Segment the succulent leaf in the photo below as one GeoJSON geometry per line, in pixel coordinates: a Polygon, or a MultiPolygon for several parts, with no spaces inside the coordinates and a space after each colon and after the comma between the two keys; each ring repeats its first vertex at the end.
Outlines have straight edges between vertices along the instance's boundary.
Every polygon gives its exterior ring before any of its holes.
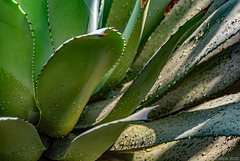
{"type": "Polygon", "coordinates": [[[100,121],[102,117],[107,115],[107,113],[109,113],[117,103],[121,97],[121,95],[120,95],[113,98],[109,98],[104,100],[94,102],[87,104],[87,105],[83,110],[81,115],[78,121],[78,122],[74,128],[77,129],[82,129],[91,127],[95,124],[100,121]]]}
{"type": "MultiPolygon", "coordinates": [[[[171,0],[163,0],[165,1],[159,0],[151,0],[149,5],[149,9],[147,15],[146,22],[142,38],[141,40],[143,44],[148,38],[151,34],[153,32],[163,19],[164,17],[163,13],[165,9],[170,1],[171,0]]],[[[140,46],[141,47],[142,43],[140,46]]]]}
{"type": "Polygon", "coordinates": [[[100,28],[106,27],[106,23],[109,15],[113,0],[101,0],[100,11],[99,25],[99,29],[100,28]]]}
{"type": "Polygon", "coordinates": [[[134,27],[135,25],[136,27],[136,23],[139,16],[141,12],[140,0],[136,0],[136,2],[130,17],[128,22],[123,32],[124,37],[127,42],[129,38],[132,34],[134,27]]]}
{"type": "Polygon", "coordinates": [[[64,42],[73,36],[76,36],[88,33],[88,29],[91,32],[96,29],[98,21],[96,18],[98,12],[95,10],[98,10],[98,5],[97,0],[93,0],[89,1],[85,0],[78,1],[80,0],[73,0],[69,1],[61,0],[56,1],[54,0],[48,0],[49,6],[48,5],[49,11],[49,22],[51,27],[51,31],[53,39],[53,43],[55,47],[58,47],[64,42]]]}
{"type": "Polygon", "coordinates": [[[124,46],[124,42],[120,34],[112,29],[104,28],[94,33],[70,39],[58,49],[48,62],[40,75],[37,85],[37,94],[38,104],[41,111],[41,115],[38,127],[41,131],[51,136],[60,137],[68,134],[72,130],[78,119],[92,92],[105,73],[114,65],[121,56],[124,46]]]}
{"type": "Polygon", "coordinates": [[[0,5],[2,8],[0,11],[0,76],[0,116],[19,117],[34,123],[38,120],[38,111],[34,99],[34,94],[32,78],[32,66],[33,44],[33,39],[29,24],[23,12],[20,11],[17,4],[15,4],[11,1],[7,0],[1,0],[0,5]]]}
{"type": "Polygon", "coordinates": [[[178,41],[185,32],[190,28],[204,16],[205,12],[201,11],[199,14],[194,17],[184,25],[160,48],[159,49],[148,63],[142,70],[133,82],[122,96],[111,112],[104,118],[103,116],[102,120],[103,122],[107,122],[111,120],[118,119],[122,117],[126,116],[130,114],[136,110],[138,105],[139,105],[149,91],[156,80],[160,72],[165,64],[168,60],[172,53],[175,48],[178,41]],[[141,88],[139,88],[139,85],[141,85],[141,88]]]}
{"type": "Polygon", "coordinates": [[[120,0],[122,1],[117,0],[113,0],[109,15],[108,16],[107,23],[106,21],[106,26],[110,27],[114,27],[113,26],[122,33],[123,32],[125,28],[129,18],[131,14],[131,12],[135,4],[136,0],[120,0]]]}
{"type": "Polygon", "coordinates": [[[0,117],[0,140],[1,144],[0,149],[0,159],[4,161],[6,160],[31,161],[35,161],[39,159],[45,149],[45,148],[42,143],[37,131],[33,125],[25,121],[21,120],[17,118],[9,117],[0,117]]]}
{"type": "Polygon", "coordinates": [[[121,81],[125,75],[128,69],[131,65],[137,52],[137,49],[141,39],[142,33],[145,25],[146,15],[148,10],[149,2],[141,13],[140,12],[140,3],[141,2],[137,1],[138,4],[135,5],[135,12],[136,12],[134,16],[131,16],[130,20],[134,21],[134,23],[136,22],[135,26],[133,26],[133,21],[131,25],[127,24],[129,32],[133,31],[132,32],[127,41],[127,46],[125,49],[124,54],[118,62],[104,77],[98,85],[93,93],[94,96],[92,98],[93,100],[101,96],[105,96],[105,95],[116,87],[121,81]]]}
{"type": "Polygon", "coordinates": [[[72,0],[68,1],[60,0],[1,0],[0,23],[0,160],[40,161],[57,160],[84,160],[88,161],[125,160],[226,160],[237,160],[239,155],[240,139],[240,92],[239,88],[240,82],[240,0],[120,0],[72,0]]]}
{"type": "Polygon", "coordinates": [[[143,149],[128,151],[121,151],[113,152],[115,151],[108,152],[101,157],[98,161],[105,161],[111,158],[112,160],[121,159],[125,161],[140,160],[151,160],[155,161],[160,160],[191,160],[189,161],[198,160],[223,160],[227,158],[233,158],[236,160],[238,159],[239,149],[240,137],[230,136],[229,137],[223,136],[218,137],[212,137],[194,138],[175,141],[170,142],[161,144],[160,145],[143,149]]]}
{"type": "MultiPolygon", "coordinates": [[[[157,117],[161,117],[161,116],[181,110],[214,98],[226,88],[240,78],[240,70],[238,66],[240,62],[240,42],[239,44],[240,37],[240,33],[239,33],[233,37],[220,46],[201,61],[186,77],[177,83],[164,94],[164,98],[161,94],[156,102],[147,102],[152,105],[158,105],[162,108],[157,109],[156,112],[157,117]]],[[[161,82],[163,77],[167,79],[167,74],[171,74],[171,72],[168,73],[169,66],[167,64],[161,74],[162,78],[158,82],[160,85],[165,83],[161,82]]],[[[168,62],[173,66],[177,64],[174,58],[174,60],[168,62]]],[[[147,105],[142,105],[143,107],[147,105]]]]}
{"type": "MultiPolygon", "coordinates": [[[[132,79],[136,77],[136,76],[152,56],[164,42],[168,40],[174,32],[176,32],[179,28],[179,27],[183,25],[203,8],[210,4],[213,0],[194,1],[189,0],[185,1],[180,1],[175,5],[174,6],[163,20],[157,27],[154,31],[151,35],[146,43],[144,43],[146,38],[145,32],[143,36],[143,41],[141,45],[145,44],[136,58],[131,67],[131,69],[128,74],[128,79],[132,79]]],[[[152,15],[149,19],[148,21],[148,17],[146,22],[151,21],[152,15]]],[[[146,31],[150,30],[147,25],[146,27],[146,31]]]]}
{"type": "Polygon", "coordinates": [[[164,74],[164,78],[166,82],[162,82],[161,74],[159,77],[159,81],[157,81],[146,98],[146,102],[153,103],[153,99],[154,100],[158,99],[156,97],[160,95],[164,92],[171,86],[186,75],[199,61],[220,45],[238,33],[240,29],[240,25],[238,21],[240,18],[238,11],[240,4],[238,1],[231,0],[233,1],[229,1],[219,8],[205,20],[199,28],[189,37],[187,41],[183,44],[175,51],[173,55],[172,62],[165,66],[167,70],[164,74]],[[221,28],[219,28],[219,23],[221,23],[221,28]],[[211,39],[208,39],[210,35],[211,39]]]}
{"type": "Polygon", "coordinates": [[[148,114],[156,107],[151,107],[143,109],[142,110],[126,118],[119,120],[118,120],[97,126],[83,133],[76,137],[73,134],[68,136],[68,138],[57,140],[52,144],[52,148],[50,147],[49,151],[46,153],[48,157],[52,159],[67,160],[72,160],[93,161],[95,160],[99,157],[113,144],[121,133],[127,126],[130,123],[136,123],[146,121],[148,121],[148,114]],[[65,145],[61,144],[65,141],[65,145]],[[102,146],[97,146],[97,145],[101,145],[102,146]],[[98,139],[95,138],[98,137],[98,139]]]}
{"type": "Polygon", "coordinates": [[[187,138],[201,137],[208,136],[226,136],[239,135],[240,131],[239,126],[240,97],[240,93],[235,94],[219,98],[205,103],[195,107],[185,112],[163,118],[146,124],[140,125],[133,125],[126,129],[121,135],[118,140],[113,147],[114,150],[123,150],[153,146],[158,144],[172,141],[187,138]],[[124,145],[120,144],[125,141],[124,145]]]}
{"type": "Polygon", "coordinates": [[[53,48],[52,43],[49,32],[48,19],[47,20],[48,15],[47,10],[47,1],[45,0],[33,0],[35,1],[29,0],[14,0],[19,3],[23,11],[26,13],[29,20],[30,21],[34,36],[34,60],[33,58],[34,78],[35,82],[44,64],[46,63],[50,56],[53,52],[53,48]]]}

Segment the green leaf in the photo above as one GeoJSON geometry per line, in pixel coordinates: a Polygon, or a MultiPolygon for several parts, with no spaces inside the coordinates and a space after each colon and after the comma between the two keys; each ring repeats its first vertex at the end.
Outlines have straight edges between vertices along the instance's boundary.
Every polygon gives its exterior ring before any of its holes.
{"type": "Polygon", "coordinates": [[[147,103],[151,104],[158,99],[157,96],[161,96],[165,91],[188,73],[189,73],[192,68],[207,55],[216,48],[223,43],[240,31],[240,24],[237,22],[240,17],[238,10],[240,3],[233,0],[226,3],[207,18],[204,22],[185,42],[185,43],[176,50],[173,55],[171,63],[166,65],[164,73],[159,77],[154,86],[147,97],[145,98],[147,103]],[[165,79],[163,82],[163,78],[165,79]]]}
{"type": "Polygon", "coordinates": [[[99,101],[93,102],[89,104],[84,108],[80,117],[78,121],[78,122],[74,128],[75,129],[79,129],[91,127],[95,124],[101,120],[101,118],[109,113],[117,103],[119,100],[121,96],[122,95],[113,98],[110,98],[105,100],[101,100],[99,101]]]}
{"type": "Polygon", "coordinates": [[[33,125],[25,121],[21,120],[17,118],[7,117],[0,117],[0,140],[1,144],[0,149],[0,159],[3,160],[7,160],[30,161],[34,161],[39,159],[45,149],[35,128],[33,125]]]}
{"type": "Polygon", "coordinates": [[[113,27],[120,31],[121,33],[123,32],[126,25],[131,14],[131,12],[135,4],[136,0],[120,0],[122,1],[117,0],[113,0],[111,9],[110,10],[106,24],[107,27],[113,27]]]}
{"type": "Polygon", "coordinates": [[[53,43],[55,47],[58,47],[64,42],[73,36],[76,36],[88,33],[88,29],[90,31],[94,30],[91,27],[96,28],[97,19],[95,24],[94,22],[95,16],[95,7],[98,9],[98,5],[96,6],[93,6],[96,0],[87,1],[85,0],[73,0],[69,1],[61,0],[56,1],[54,0],[48,0],[49,6],[48,5],[49,11],[49,21],[51,28],[51,32],[53,39],[53,43]]]}
{"type": "Polygon", "coordinates": [[[171,141],[187,138],[201,137],[210,136],[230,136],[234,135],[239,136],[240,132],[240,128],[239,127],[240,123],[239,119],[240,113],[240,93],[235,94],[219,98],[205,103],[195,107],[185,112],[163,118],[146,124],[138,125],[133,125],[125,130],[121,135],[118,140],[113,147],[113,150],[126,150],[134,148],[139,148],[152,146],[171,141]],[[124,140],[125,144],[121,145],[124,140]]]}
{"type": "MultiPolygon", "coordinates": [[[[88,31],[86,32],[90,33],[96,31],[98,27],[98,23],[99,23],[98,21],[99,17],[100,1],[102,0],[94,0],[88,1],[90,0],[84,0],[86,4],[89,9],[90,13],[88,25],[88,31]]],[[[84,14],[86,14],[85,12],[84,14]]],[[[77,18],[79,18],[78,16],[77,18]]],[[[82,13],[83,15],[83,12],[82,13]]]]}
{"type": "Polygon", "coordinates": [[[148,114],[156,107],[149,107],[142,110],[124,119],[118,120],[97,126],[83,133],[76,137],[72,134],[68,135],[68,137],[54,141],[52,145],[46,154],[50,159],[68,160],[72,160],[93,161],[99,157],[115,142],[122,131],[126,128],[129,123],[135,123],[149,120],[148,119],[148,114]]]}
{"type": "Polygon", "coordinates": [[[146,15],[148,10],[149,2],[141,13],[140,12],[140,2],[138,1],[139,4],[136,4],[135,9],[137,13],[136,12],[134,16],[131,16],[130,20],[134,21],[135,25],[136,26],[130,26],[133,25],[133,21],[131,25],[128,25],[128,30],[132,30],[127,32],[132,32],[127,42],[127,46],[123,54],[123,55],[116,65],[107,73],[98,85],[93,94],[92,101],[100,96],[104,96],[110,91],[114,89],[121,81],[132,63],[137,52],[137,49],[140,42],[143,31],[145,25],[146,15]]]}
{"type": "Polygon", "coordinates": [[[155,160],[153,161],[162,160],[218,160],[230,160],[227,158],[233,158],[238,159],[239,149],[240,137],[230,136],[229,137],[223,136],[218,137],[210,137],[196,138],[180,140],[161,144],[160,145],[143,149],[139,149],[126,151],[108,152],[99,159],[97,161],[103,161],[108,160],[105,158],[114,158],[115,160],[120,159],[125,161],[140,160],[138,159],[145,160],[155,160]]]}
{"type": "Polygon", "coordinates": [[[123,39],[119,33],[112,29],[104,28],[93,33],[70,39],[60,47],[48,62],[39,77],[37,85],[37,94],[38,102],[41,112],[40,121],[38,127],[42,132],[55,137],[60,137],[69,133],[73,128],[77,121],[93,90],[104,75],[117,61],[121,55],[124,47],[124,43],[123,39]]]}
{"type": "Polygon", "coordinates": [[[131,36],[135,25],[138,18],[140,14],[141,10],[140,4],[140,0],[136,0],[136,2],[130,17],[125,28],[123,32],[123,35],[126,41],[128,42],[129,37],[131,36]]]}
{"type": "Polygon", "coordinates": [[[171,55],[180,37],[193,25],[200,19],[204,16],[205,12],[206,11],[202,11],[183,26],[161,47],[154,55],[147,65],[143,69],[139,74],[138,76],[129,87],[120,99],[113,109],[106,117],[102,117],[102,122],[109,122],[109,120],[112,120],[121,118],[130,114],[134,111],[144,98],[156,80],[160,72],[167,61],[171,55]],[[141,88],[138,87],[141,85],[141,88]]]}
{"type": "MultiPolygon", "coordinates": [[[[163,19],[164,17],[163,13],[165,9],[170,1],[171,0],[163,0],[165,1],[159,0],[151,0],[150,2],[149,9],[147,14],[146,23],[143,34],[142,38],[141,43],[145,43],[145,42],[151,34],[157,27],[163,19]]],[[[171,27],[173,27],[172,25],[171,27]]]]}
{"type": "MultiPolygon", "coordinates": [[[[222,91],[227,87],[233,83],[240,78],[240,71],[239,67],[240,59],[240,42],[239,44],[240,37],[240,33],[239,33],[233,37],[220,46],[206,57],[197,65],[192,70],[189,74],[177,83],[171,88],[167,92],[164,93],[164,97],[160,94],[159,98],[155,98],[156,102],[149,102],[141,104],[143,107],[149,104],[158,105],[161,107],[156,112],[157,117],[172,113],[185,108],[198,104],[216,97],[222,91]]],[[[174,69],[176,62],[177,57],[171,61],[168,62],[171,64],[170,68],[167,64],[160,76],[162,76],[157,85],[164,84],[163,80],[165,81],[169,78],[168,75],[173,73],[169,72],[168,74],[168,69],[174,69]],[[165,77],[165,80],[161,78],[165,77]]]]}
{"type": "Polygon", "coordinates": [[[38,111],[35,104],[34,98],[34,94],[32,78],[32,68],[33,46],[33,39],[31,31],[28,23],[24,14],[20,10],[17,5],[11,1],[7,0],[2,0],[0,3],[1,8],[0,13],[0,116],[4,116],[19,117],[26,120],[36,123],[38,116],[38,111]]]}
{"type": "Polygon", "coordinates": [[[99,24],[99,28],[101,28],[106,27],[106,23],[109,15],[113,0],[101,0],[100,13],[99,24]]]}
{"type": "MultiPolygon", "coordinates": [[[[154,54],[162,44],[170,38],[172,34],[176,32],[179,28],[179,27],[183,25],[203,8],[210,4],[213,1],[211,0],[196,1],[188,0],[186,1],[180,1],[176,4],[174,6],[163,20],[157,27],[151,35],[146,43],[140,51],[135,59],[134,63],[132,64],[130,72],[128,74],[129,79],[134,79],[136,76],[148,61],[154,54]]],[[[146,26],[146,30],[143,36],[143,40],[145,41],[147,35],[146,34],[147,31],[150,32],[149,26],[146,26]]],[[[151,21],[155,21],[155,19],[151,20],[152,14],[150,19],[148,14],[147,21],[147,22],[152,23],[151,21]]],[[[152,13],[151,12],[155,13],[153,9],[151,10],[153,11],[149,10],[150,14],[152,13]]],[[[157,7],[157,4],[154,4],[154,8],[157,7]]],[[[157,16],[156,14],[154,17],[157,16]]],[[[154,23],[153,26],[155,26],[154,23]]]]}
{"type": "Polygon", "coordinates": [[[35,1],[29,0],[14,0],[19,3],[21,7],[27,15],[28,18],[31,24],[31,28],[32,28],[34,36],[34,62],[33,66],[34,70],[34,78],[35,82],[44,64],[46,63],[53,51],[52,40],[51,42],[50,36],[48,22],[47,15],[48,17],[47,8],[47,1],[45,0],[33,0],[35,1]]]}

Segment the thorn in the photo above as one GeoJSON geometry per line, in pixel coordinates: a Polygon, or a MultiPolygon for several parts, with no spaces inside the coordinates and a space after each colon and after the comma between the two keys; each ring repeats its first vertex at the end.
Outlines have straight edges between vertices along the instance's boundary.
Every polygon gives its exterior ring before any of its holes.
{"type": "Polygon", "coordinates": [[[19,6],[22,4],[19,3],[15,3],[19,6]]]}
{"type": "Polygon", "coordinates": [[[109,34],[107,33],[105,33],[97,36],[102,37],[109,34]]]}
{"type": "Polygon", "coordinates": [[[209,5],[202,10],[205,14],[213,3],[215,1],[212,1],[209,5]]]}
{"type": "Polygon", "coordinates": [[[172,9],[175,4],[178,3],[179,0],[171,0],[164,11],[163,15],[166,16],[168,12],[172,9]]]}
{"type": "Polygon", "coordinates": [[[148,0],[141,0],[140,2],[140,6],[142,10],[146,4],[148,0]]]}

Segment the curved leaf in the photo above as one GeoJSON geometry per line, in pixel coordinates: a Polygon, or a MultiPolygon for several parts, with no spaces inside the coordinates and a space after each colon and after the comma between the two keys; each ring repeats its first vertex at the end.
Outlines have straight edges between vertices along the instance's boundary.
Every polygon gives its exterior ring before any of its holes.
{"type": "Polygon", "coordinates": [[[142,35],[151,36],[148,34],[151,34],[160,23],[163,19],[164,17],[163,13],[170,1],[171,0],[160,1],[162,0],[154,0],[156,1],[151,1],[149,7],[149,9],[146,22],[146,26],[144,30],[144,34],[142,35]]]}
{"type": "Polygon", "coordinates": [[[205,103],[195,107],[191,110],[174,115],[163,118],[146,124],[138,125],[133,125],[125,130],[121,135],[112,150],[126,150],[134,148],[139,148],[152,146],[171,141],[187,138],[201,137],[208,136],[230,136],[234,135],[239,136],[240,132],[240,128],[239,127],[240,123],[239,119],[240,113],[240,93],[231,95],[219,98],[205,103]],[[121,143],[124,142],[124,144],[121,143]]]}
{"type": "Polygon", "coordinates": [[[93,90],[104,75],[117,61],[121,55],[124,47],[124,42],[120,34],[112,29],[105,28],[100,30],[99,30],[94,33],[70,39],[58,49],[48,62],[39,77],[37,85],[37,93],[38,103],[41,113],[40,121],[38,127],[41,131],[51,136],[60,137],[69,133],[73,128],[77,121],[93,90]]]}
{"type": "Polygon", "coordinates": [[[53,49],[52,42],[50,36],[48,22],[47,16],[48,18],[47,7],[47,1],[45,0],[33,0],[35,1],[29,0],[14,0],[19,3],[21,7],[27,15],[28,18],[31,24],[31,27],[33,31],[34,37],[34,60],[33,58],[34,64],[33,63],[34,73],[34,80],[36,81],[39,74],[43,66],[47,61],[52,53],[53,53],[53,49]]]}
{"type": "MultiPolygon", "coordinates": [[[[186,23],[188,19],[190,19],[196,14],[203,8],[209,5],[212,1],[213,0],[195,1],[188,0],[186,1],[180,1],[175,5],[174,6],[163,20],[157,27],[151,35],[146,43],[143,47],[143,48],[135,59],[134,63],[132,64],[130,72],[128,74],[129,79],[133,79],[145,65],[155,52],[157,52],[158,48],[162,46],[162,44],[170,38],[172,34],[176,32],[179,28],[181,26],[186,23]]],[[[144,33],[143,38],[146,39],[146,33],[144,33]]],[[[148,32],[148,25],[146,29],[148,32]]]]}
{"type": "Polygon", "coordinates": [[[108,18],[106,24],[107,27],[113,27],[120,31],[121,33],[123,32],[129,18],[131,14],[131,12],[133,8],[136,1],[137,0],[120,0],[122,1],[117,0],[113,0],[109,15],[108,14],[108,18]]]}
{"type": "Polygon", "coordinates": [[[53,37],[53,43],[55,47],[58,47],[67,40],[73,36],[76,36],[88,33],[88,32],[92,32],[97,29],[98,19],[97,21],[98,15],[98,8],[99,0],[80,0],[82,1],[76,0],[72,0],[68,1],[62,0],[54,1],[56,0],[48,0],[49,6],[49,21],[51,28],[51,33],[53,37]]]}
{"type": "Polygon", "coordinates": [[[66,138],[55,141],[47,152],[46,155],[51,159],[68,160],[72,160],[93,161],[99,157],[113,144],[121,133],[126,127],[129,123],[133,123],[145,121],[148,121],[148,114],[156,107],[149,107],[142,110],[124,119],[118,120],[97,126],[83,133],[76,137],[73,133],[66,138]]]}
{"type": "Polygon", "coordinates": [[[117,103],[119,100],[121,96],[122,95],[118,96],[104,100],[100,100],[100,101],[93,102],[89,104],[84,108],[80,117],[78,121],[78,122],[74,128],[74,129],[78,129],[87,128],[92,126],[98,122],[102,117],[106,115],[106,113],[109,113],[117,103]]]}
{"type": "Polygon", "coordinates": [[[133,82],[122,96],[111,112],[105,117],[104,115],[102,118],[102,122],[108,122],[111,120],[122,118],[122,117],[127,116],[134,112],[139,104],[140,104],[156,80],[160,72],[165,64],[168,60],[176,46],[177,43],[180,37],[200,19],[204,16],[205,12],[204,10],[194,17],[183,26],[156,52],[152,58],[148,63],[142,70],[133,82]],[[139,85],[141,85],[141,88],[139,88],[139,85]]]}
{"type": "Polygon", "coordinates": [[[33,39],[31,31],[28,23],[24,14],[20,10],[17,5],[11,1],[7,0],[2,0],[0,3],[1,8],[0,13],[0,116],[4,116],[19,117],[26,120],[36,123],[38,116],[38,111],[35,104],[34,98],[34,94],[32,78],[32,68],[33,46],[33,39]]]}
{"type": "Polygon", "coordinates": [[[106,27],[106,23],[109,15],[113,0],[101,0],[100,13],[99,24],[99,28],[101,28],[106,27]]]}
{"type": "MultiPolygon", "coordinates": [[[[158,117],[186,108],[190,107],[216,97],[222,91],[227,87],[232,84],[238,79],[240,78],[240,71],[239,67],[240,59],[240,42],[239,44],[240,37],[240,33],[239,33],[223,44],[218,48],[214,51],[210,53],[208,57],[206,57],[183,79],[177,83],[163,96],[160,95],[156,102],[148,102],[152,105],[158,104],[161,108],[156,110],[158,117]]],[[[169,68],[165,68],[162,74],[166,74],[169,68]]],[[[176,65],[175,61],[170,61],[172,66],[176,65]]],[[[147,105],[143,103],[143,107],[147,105]]],[[[163,78],[165,76],[160,74],[163,78]]],[[[158,82],[163,84],[165,82],[158,82]]],[[[168,78],[167,76],[165,80],[168,78]]]]}
{"type": "MultiPolygon", "coordinates": [[[[104,96],[110,91],[116,87],[121,81],[132,63],[137,52],[138,45],[139,45],[143,30],[145,25],[146,15],[146,14],[148,10],[149,2],[146,6],[142,12],[141,14],[140,11],[140,3],[138,0],[136,5],[134,10],[136,13],[129,19],[132,21],[130,25],[128,24],[126,28],[129,30],[127,34],[132,34],[127,36],[130,38],[127,40],[127,46],[124,52],[124,54],[118,62],[104,77],[98,85],[93,94],[95,94],[92,98],[93,100],[99,97],[100,96],[104,96]],[[135,26],[133,26],[135,22],[136,22],[135,26]]],[[[127,35],[122,34],[125,36],[127,35]]]]}
{"type": "Polygon", "coordinates": [[[163,13],[165,9],[170,1],[171,0],[163,0],[165,1],[159,0],[151,0],[150,2],[149,9],[147,15],[145,27],[143,33],[143,35],[141,40],[140,49],[141,47],[149,37],[152,33],[157,27],[164,18],[164,17],[163,13]]]}
{"type": "Polygon", "coordinates": [[[180,140],[161,144],[157,146],[151,147],[145,149],[125,151],[120,151],[107,153],[101,157],[98,161],[103,161],[108,160],[105,158],[111,158],[118,159],[126,161],[139,160],[150,160],[154,161],[163,160],[187,160],[191,161],[196,160],[230,160],[230,158],[237,160],[239,159],[239,149],[240,137],[236,137],[230,136],[228,137],[222,136],[218,137],[212,137],[196,138],[180,140]]]}
{"type": "Polygon", "coordinates": [[[127,42],[130,36],[131,36],[135,25],[139,16],[141,11],[140,0],[136,0],[136,2],[131,14],[131,15],[123,32],[124,37],[126,40],[127,42]]]}
{"type": "Polygon", "coordinates": [[[0,149],[0,159],[3,160],[13,160],[24,161],[28,160],[29,161],[33,161],[38,160],[41,155],[45,149],[37,132],[37,131],[34,126],[29,123],[24,121],[17,118],[5,117],[0,117],[0,140],[1,144],[0,149]]]}
{"type": "Polygon", "coordinates": [[[77,129],[87,128],[91,127],[100,121],[102,117],[109,113],[114,107],[122,96],[122,93],[124,93],[131,83],[126,83],[119,91],[119,89],[111,91],[110,97],[104,100],[99,100],[94,102],[88,103],[86,107],[83,110],[78,122],[74,128],[77,129]]]}
{"type": "Polygon", "coordinates": [[[172,59],[172,61],[165,69],[164,76],[165,82],[162,81],[163,79],[159,77],[159,81],[156,81],[154,86],[149,93],[149,95],[145,98],[145,102],[150,104],[157,100],[157,96],[162,95],[167,89],[173,85],[179,80],[185,76],[193,67],[207,55],[223,43],[240,31],[240,24],[237,22],[240,18],[240,14],[238,13],[238,9],[240,5],[239,1],[231,0],[226,3],[218,9],[206,19],[202,25],[185,41],[185,43],[176,50],[172,59]]]}

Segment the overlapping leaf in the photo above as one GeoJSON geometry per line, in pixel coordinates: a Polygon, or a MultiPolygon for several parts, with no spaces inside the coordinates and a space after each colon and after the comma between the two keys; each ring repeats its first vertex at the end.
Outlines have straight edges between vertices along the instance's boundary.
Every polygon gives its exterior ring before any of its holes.
{"type": "Polygon", "coordinates": [[[37,77],[41,70],[43,66],[53,52],[53,48],[49,32],[49,26],[47,16],[48,18],[47,7],[47,1],[45,0],[33,0],[35,1],[29,0],[16,0],[20,5],[23,10],[27,15],[28,18],[31,24],[31,27],[33,31],[34,37],[34,80],[36,81],[37,77]]]}
{"type": "Polygon", "coordinates": [[[34,161],[39,159],[45,149],[45,148],[42,143],[37,131],[34,126],[27,122],[19,119],[18,118],[8,117],[0,117],[0,140],[1,144],[0,149],[0,159],[4,161],[7,160],[30,161],[34,161]]]}
{"type": "Polygon", "coordinates": [[[94,33],[71,39],[61,46],[51,58],[46,65],[39,78],[37,85],[37,94],[38,104],[41,111],[41,115],[38,127],[41,131],[51,136],[60,137],[67,134],[72,130],[78,119],[92,92],[105,73],[114,65],[121,56],[124,46],[123,40],[120,34],[112,29],[104,28],[94,33]]]}
{"type": "Polygon", "coordinates": [[[1,8],[0,13],[0,116],[6,116],[19,117],[26,120],[36,123],[38,116],[38,111],[36,107],[33,95],[32,68],[33,44],[33,39],[31,31],[29,25],[23,12],[21,12],[17,5],[11,1],[7,0],[2,0],[0,3],[1,8]]]}
{"type": "Polygon", "coordinates": [[[127,42],[127,46],[124,52],[124,54],[119,61],[104,77],[98,85],[93,94],[94,95],[92,99],[95,99],[105,95],[116,87],[121,81],[125,75],[128,69],[132,63],[137,52],[138,46],[140,42],[145,24],[146,16],[148,10],[149,4],[143,9],[145,10],[141,12],[140,3],[140,1],[138,0],[135,6],[132,14],[129,21],[130,21],[124,31],[123,35],[125,39],[127,42]]]}
{"type": "Polygon", "coordinates": [[[144,98],[145,96],[149,91],[156,80],[160,72],[165,64],[168,60],[172,53],[175,48],[178,41],[185,32],[201,19],[204,15],[206,11],[204,10],[194,17],[183,26],[157,51],[147,65],[146,65],[126,91],[122,96],[119,101],[109,113],[107,113],[107,117],[103,116],[102,119],[103,122],[108,122],[108,121],[121,118],[130,114],[134,111],[144,98]],[[139,88],[139,85],[141,85],[141,88],[139,88]]]}
{"type": "Polygon", "coordinates": [[[165,92],[168,88],[174,84],[180,79],[184,77],[199,61],[220,45],[239,32],[240,29],[238,7],[239,9],[239,1],[232,0],[227,2],[213,13],[207,19],[188,39],[178,50],[176,50],[172,59],[165,67],[165,71],[161,74],[149,93],[146,97],[146,103],[152,103],[158,99],[157,97],[165,92]],[[208,38],[211,37],[211,39],[208,38]]]}
{"type": "Polygon", "coordinates": [[[139,122],[148,121],[148,114],[156,107],[150,107],[142,110],[126,118],[107,123],[93,128],[83,133],[78,136],[71,134],[66,138],[54,141],[51,148],[46,152],[47,156],[52,159],[67,160],[71,160],[94,161],[99,157],[115,142],[122,131],[126,128],[129,123],[134,123],[139,122]]]}
{"type": "MultiPolygon", "coordinates": [[[[201,61],[185,78],[175,85],[163,96],[160,95],[157,101],[152,104],[158,104],[161,108],[158,109],[156,113],[157,117],[159,117],[179,110],[185,108],[195,105],[214,98],[226,88],[240,78],[240,70],[238,66],[240,62],[240,44],[239,42],[240,38],[240,34],[237,34],[229,40],[220,46],[201,61]]],[[[167,68],[165,68],[164,72],[167,73],[167,68]]],[[[174,61],[170,61],[171,65],[174,61]]],[[[164,77],[164,75],[161,76],[164,77]]],[[[158,82],[163,83],[164,82],[158,82]]]]}
{"type": "Polygon", "coordinates": [[[113,0],[109,15],[108,14],[108,18],[106,24],[107,27],[114,27],[121,32],[123,32],[128,20],[130,17],[130,15],[136,1],[137,0],[120,0],[122,1],[117,0],[113,0]]]}
{"type": "Polygon", "coordinates": [[[239,125],[240,123],[239,119],[240,113],[240,93],[239,93],[216,99],[200,105],[186,112],[184,112],[154,121],[146,124],[140,125],[132,125],[122,133],[115,145],[112,149],[119,150],[125,150],[135,148],[140,148],[149,146],[153,146],[158,144],[186,138],[200,137],[209,136],[226,136],[239,135],[240,131],[239,125]]]}
{"type": "Polygon", "coordinates": [[[240,137],[230,136],[229,137],[223,136],[218,137],[210,137],[196,138],[180,140],[161,144],[160,145],[143,149],[128,151],[106,152],[99,160],[100,161],[111,160],[118,159],[126,161],[139,160],[151,160],[155,161],[162,160],[187,160],[191,161],[198,160],[222,160],[230,158],[237,160],[238,159],[239,149],[240,137]]]}
{"type": "Polygon", "coordinates": [[[53,43],[56,48],[58,47],[64,42],[73,36],[76,36],[89,33],[90,32],[92,32],[97,29],[98,19],[98,9],[99,0],[93,0],[89,1],[85,0],[78,1],[80,0],[73,0],[69,1],[61,0],[56,1],[54,0],[48,0],[49,6],[48,4],[49,10],[49,21],[51,28],[51,33],[53,37],[53,43]]]}
{"type": "Polygon", "coordinates": [[[186,1],[180,1],[176,4],[174,6],[159,25],[157,24],[152,24],[154,22],[152,22],[151,18],[152,16],[156,17],[161,15],[157,15],[159,14],[151,15],[158,11],[154,11],[154,8],[159,6],[159,11],[162,15],[163,16],[163,12],[164,11],[160,12],[161,11],[160,7],[166,6],[165,2],[160,2],[164,4],[162,5],[156,2],[158,2],[159,1],[154,2],[150,2],[154,5],[156,5],[150,9],[149,12],[150,16],[150,19],[148,14],[147,22],[151,23],[152,26],[156,27],[156,29],[152,27],[152,29],[151,30],[150,25],[145,27],[147,27],[143,38],[144,38],[142,43],[144,44],[143,48],[135,59],[134,63],[132,64],[130,72],[128,74],[129,79],[133,79],[139,72],[144,66],[152,56],[164,42],[168,40],[173,33],[177,31],[179,27],[183,25],[185,23],[201,10],[203,8],[210,4],[213,0],[195,1],[188,0],[186,1]],[[145,41],[147,38],[147,31],[149,32],[152,31],[153,29],[154,31],[148,39],[148,40],[145,45],[145,41]]]}

